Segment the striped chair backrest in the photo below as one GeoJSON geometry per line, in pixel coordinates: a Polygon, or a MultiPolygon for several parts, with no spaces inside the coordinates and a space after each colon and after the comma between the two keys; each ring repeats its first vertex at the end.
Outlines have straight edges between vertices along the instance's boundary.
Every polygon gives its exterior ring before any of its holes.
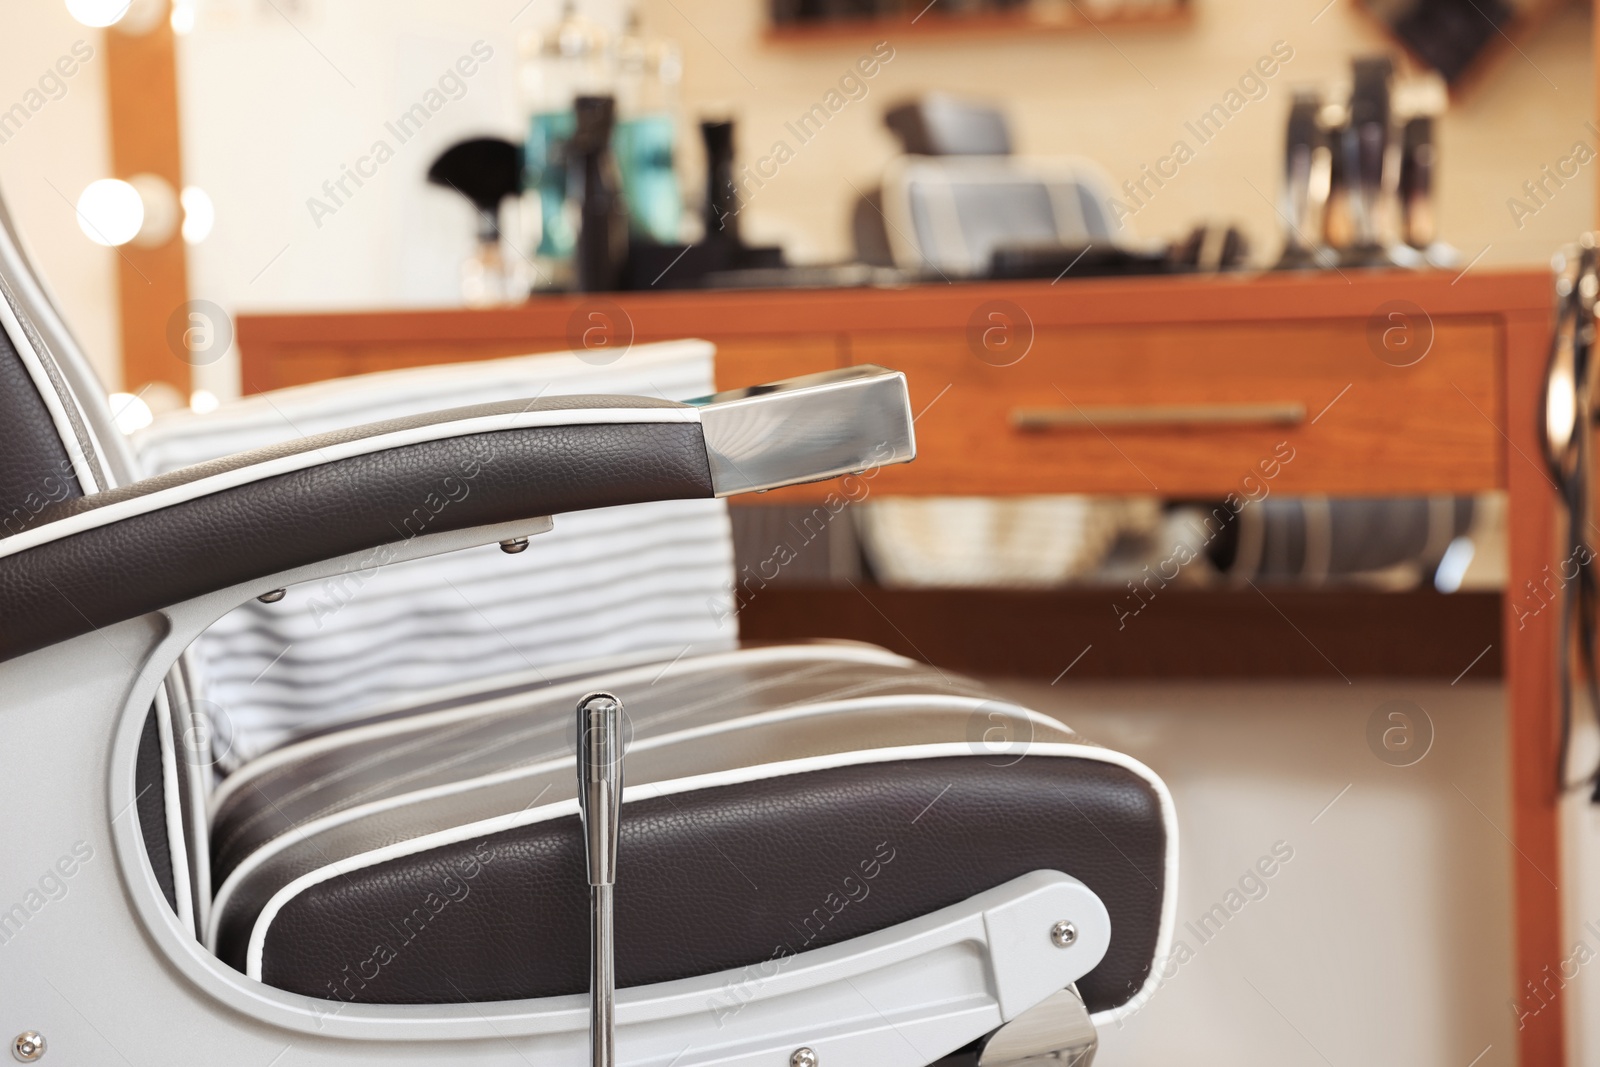
{"type": "MultiPolygon", "coordinates": [[[[399,710],[430,692],[475,692],[485,679],[525,674],[532,680],[577,662],[658,652],[668,661],[691,647],[700,652],[734,646],[738,621],[726,608],[734,567],[728,509],[720,499],[659,502],[564,515],[524,553],[509,557],[492,545],[290,588],[276,604],[245,603],[212,626],[194,647],[195,665],[204,685],[202,706],[217,725],[223,768],[296,735],[380,710],[399,710]]],[[[183,411],[161,417],[133,438],[145,476],[297,437],[437,409],[535,395],[610,393],[686,399],[714,391],[714,347],[700,340],[635,346],[610,365],[592,366],[568,352],[409,369],[337,379],[245,398],[204,415],[183,411]]]]}

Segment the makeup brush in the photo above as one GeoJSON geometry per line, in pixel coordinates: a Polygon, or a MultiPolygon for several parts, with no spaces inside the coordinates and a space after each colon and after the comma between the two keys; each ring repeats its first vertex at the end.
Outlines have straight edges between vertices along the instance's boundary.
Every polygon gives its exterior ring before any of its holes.
{"type": "Polygon", "coordinates": [[[523,148],[496,138],[479,138],[456,143],[437,158],[426,173],[429,183],[454,190],[473,203],[477,214],[476,249],[461,266],[461,293],[468,306],[486,306],[525,299],[528,288],[517,263],[508,259],[501,247],[500,206],[505,199],[520,194],[523,183],[523,148]]]}
{"type": "Polygon", "coordinates": [[[452,189],[472,202],[478,211],[478,239],[483,242],[498,241],[500,234],[499,209],[503,199],[521,193],[524,155],[520,146],[495,138],[477,138],[457,143],[440,155],[429,168],[427,178],[430,183],[452,189]]]}

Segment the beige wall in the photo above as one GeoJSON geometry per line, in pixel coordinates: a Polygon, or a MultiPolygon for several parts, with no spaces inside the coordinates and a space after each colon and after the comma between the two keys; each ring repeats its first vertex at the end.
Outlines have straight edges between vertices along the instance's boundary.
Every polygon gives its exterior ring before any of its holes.
{"type": "Polygon", "coordinates": [[[31,113],[26,122],[0,144],[0,187],[28,245],[102,377],[115,386],[120,357],[117,329],[115,252],[92,244],[77,226],[74,206],[79,193],[92,181],[107,176],[108,160],[102,33],[74,22],[63,3],[29,0],[6,10],[4,31],[0,33],[0,113],[21,102],[31,113]],[[81,40],[96,52],[71,78],[39,88],[40,79],[81,40]]]}
{"type": "MultiPolygon", "coordinates": [[[[1022,153],[1085,155],[1103,164],[1120,183],[1170,151],[1189,121],[1218,101],[1252,64],[1281,39],[1294,53],[1261,100],[1249,103],[1131,222],[1141,237],[1170,237],[1206,216],[1240,219],[1262,259],[1277,254],[1280,230],[1271,202],[1278,196],[1282,140],[1292,86],[1347,82],[1350,55],[1384,48],[1385,40],[1348,0],[1337,0],[1312,24],[1323,0],[1194,0],[1198,18],[1191,28],[1021,37],[919,39],[887,35],[896,57],[871,84],[866,100],[850,104],[752,199],[745,216],[755,234],[786,239],[806,259],[846,256],[852,185],[864,189],[876,182],[895,145],[880,121],[886,104],[933,88],[985,97],[1007,106],[1022,153]]],[[[1580,139],[1597,144],[1585,125],[1593,118],[1594,92],[1587,4],[1565,11],[1517,53],[1507,55],[1488,79],[1444,118],[1441,130],[1441,234],[1471,257],[1490,245],[1482,264],[1544,263],[1557,245],[1594,224],[1594,164],[1519,229],[1505,204],[1545,163],[1554,164],[1580,139]]],[[[725,105],[742,119],[741,148],[747,161],[767,153],[776,138],[794,139],[783,126],[812,105],[872,42],[777,47],[761,42],[761,4],[723,0],[643,0],[649,24],[681,40],[686,52],[686,95],[692,103],[725,105]]]]}

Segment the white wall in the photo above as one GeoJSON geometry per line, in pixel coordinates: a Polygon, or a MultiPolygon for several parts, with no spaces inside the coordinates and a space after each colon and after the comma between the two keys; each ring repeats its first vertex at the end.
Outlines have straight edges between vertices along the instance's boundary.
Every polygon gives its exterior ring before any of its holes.
{"type": "MultiPolygon", "coordinates": [[[[215,233],[191,254],[192,295],[237,310],[375,307],[457,302],[459,263],[472,247],[472,209],[454,193],[425,185],[425,171],[441,150],[462,137],[485,134],[519,138],[514,89],[516,36],[553,13],[552,0],[536,0],[516,22],[511,21],[524,0],[455,0],[448,4],[411,0],[304,0],[280,10],[260,0],[219,0],[201,8],[197,29],[179,43],[186,178],[209,191],[218,209],[215,233]],[[384,126],[419,101],[480,40],[491,54],[465,82],[465,93],[439,110],[418,135],[403,143],[384,126]],[[360,162],[382,138],[396,154],[338,205],[322,187],[360,162]],[[312,211],[311,199],[338,208],[331,216],[312,211]]],[[[203,370],[198,382],[225,396],[234,392],[236,369],[230,361],[203,370]]]]}
{"type": "Polygon", "coordinates": [[[21,102],[31,113],[19,131],[0,142],[0,186],[23,237],[103,378],[111,385],[118,384],[120,359],[117,311],[115,253],[89,242],[76,223],[76,198],[89,183],[108,175],[109,159],[101,34],[72,20],[62,3],[31,0],[7,10],[0,40],[0,113],[21,102]],[[79,40],[94,49],[94,56],[70,78],[40,87],[40,81],[79,40]]]}

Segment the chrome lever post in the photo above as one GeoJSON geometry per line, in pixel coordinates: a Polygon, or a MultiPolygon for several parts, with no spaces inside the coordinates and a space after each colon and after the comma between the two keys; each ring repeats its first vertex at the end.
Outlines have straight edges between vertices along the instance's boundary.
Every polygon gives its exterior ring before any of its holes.
{"type": "Polygon", "coordinates": [[[610,693],[592,693],[577,704],[577,760],[578,796],[591,901],[591,999],[590,1046],[592,1067],[615,1067],[614,1020],[615,971],[613,893],[615,883],[623,776],[622,703],[610,693]]]}

